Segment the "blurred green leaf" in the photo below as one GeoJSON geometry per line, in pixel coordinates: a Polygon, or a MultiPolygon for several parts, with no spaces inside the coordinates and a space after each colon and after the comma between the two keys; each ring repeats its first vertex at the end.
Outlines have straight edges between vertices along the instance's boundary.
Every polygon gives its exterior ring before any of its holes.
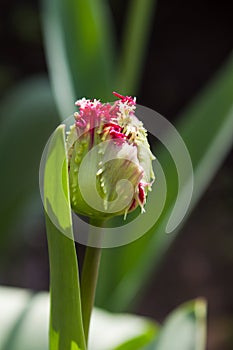
{"type": "MultiPolygon", "coordinates": [[[[20,220],[26,206],[32,199],[39,202],[38,173],[41,154],[48,137],[58,122],[58,115],[47,78],[42,76],[37,76],[20,84],[5,96],[0,102],[0,118],[1,122],[0,137],[0,155],[1,171],[0,175],[1,187],[1,196],[0,209],[1,215],[0,232],[0,247],[4,251],[4,241],[7,242],[10,238],[9,232],[20,220]]],[[[35,210],[39,209],[35,206],[35,210]]]]}
{"type": "Polygon", "coordinates": [[[107,2],[102,0],[43,0],[43,13],[44,35],[48,63],[53,87],[62,118],[62,120],[70,115],[74,109],[74,103],[77,99],[82,97],[91,98],[112,99],[111,91],[113,91],[115,78],[114,69],[114,59],[115,55],[114,44],[114,38],[111,17],[107,2]]]}
{"type": "MultiPolygon", "coordinates": [[[[48,349],[48,336],[49,314],[49,297],[48,293],[42,293],[32,294],[30,291],[11,288],[0,287],[0,308],[2,311],[0,314],[0,350],[44,350],[48,349]]],[[[132,350],[140,349],[139,345],[142,346],[147,343],[158,334],[159,328],[157,324],[143,317],[126,314],[111,314],[98,309],[94,309],[92,318],[90,331],[89,350],[132,350]],[[135,343],[138,339],[139,343],[135,343]]],[[[72,327],[71,321],[67,324],[72,327]]],[[[67,349],[67,346],[60,349],[67,349]]]]}
{"type": "Polygon", "coordinates": [[[155,347],[154,350],[206,350],[206,305],[204,300],[194,300],[183,305],[169,315],[162,328],[155,347]]]}
{"type": "Polygon", "coordinates": [[[34,294],[29,291],[11,288],[1,287],[0,290],[0,307],[1,311],[0,316],[0,326],[1,330],[0,335],[0,350],[44,350],[48,349],[48,337],[49,311],[49,300],[48,293],[44,293],[34,294]]]}
{"type": "Polygon", "coordinates": [[[149,39],[150,29],[151,29],[154,11],[157,0],[131,0],[127,15],[123,36],[123,44],[122,51],[119,55],[119,63],[117,79],[117,88],[122,94],[131,95],[136,94],[141,77],[143,69],[144,58],[145,58],[147,51],[147,46],[149,39]]]}
{"type": "MultiPolygon", "coordinates": [[[[177,196],[177,175],[175,166],[165,150],[158,147],[154,152],[162,166],[166,176],[167,186],[167,198],[163,212],[159,220],[150,231],[141,238],[129,245],[104,251],[102,258],[99,282],[97,290],[97,305],[112,311],[121,311],[127,309],[134,301],[139,292],[148,279],[149,273],[157,268],[162,257],[178,233],[178,229],[172,234],[165,234],[165,227],[177,196]]],[[[183,138],[190,153],[194,170],[194,193],[190,210],[194,207],[225,158],[231,147],[233,138],[233,60],[232,56],[217,75],[179,118],[177,128],[183,138]]]]}
{"type": "Polygon", "coordinates": [[[144,350],[206,350],[206,302],[201,299],[197,299],[186,303],[180,306],[168,316],[163,325],[161,326],[159,335],[155,337],[154,341],[150,344],[142,348],[144,350]]]}
{"type": "Polygon", "coordinates": [[[98,309],[94,309],[90,330],[89,350],[134,350],[141,349],[145,345],[150,343],[154,337],[158,335],[159,327],[157,323],[147,320],[146,318],[128,314],[112,314],[98,309]]]}
{"type": "MultiPolygon", "coordinates": [[[[155,325],[153,324],[149,325],[149,322],[147,327],[141,335],[139,331],[139,333],[138,335],[131,339],[130,339],[113,349],[116,350],[140,350],[146,346],[150,346],[147,344],[151,344],[154,339],[154,338],[158,336],[158,327],[157,327],[155,332],[155,325]]],[[[131,326],[133,327],[133,322],[131,326]]],[[[126,324],[125,322],[124,325],[126,324]]]]}
{"type": "Polygon", "coordinates": [[[50,293],[51,297],[50,316],[50,350],[64,349],[71,350],[86,349],[82,318],[81,301],[77,260],[75,247],[73,239],[73,233],[69,193],[68,172],[68,162],[66,153],[65,136],[65,125],[60,125],[55,131],[50,139],[45,159],[44,178],[44,202],[46,213],[46,225],[48,244],[50,267],[50,293]]]}

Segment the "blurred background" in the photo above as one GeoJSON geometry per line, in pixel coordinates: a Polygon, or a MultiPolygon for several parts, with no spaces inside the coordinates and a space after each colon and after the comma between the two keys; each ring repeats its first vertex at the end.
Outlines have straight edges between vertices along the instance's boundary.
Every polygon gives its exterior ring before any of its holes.
{"type": "MultiPolygon", "coordinates": [[[[0,272],[0,284],[39,290],[48,290],[49,271],[44,221],[42,206],[39,199],[38,172],[40,157],[45,142],[53,129],[59,122],[59,112],[47,81],[48,69],[42,32],[41,6],[37,0],[19,0],[14,3],[2,0],[0,6],[0,37],[1,47],[0,70],[1,166],[1,179],[0,272]],[[30,135],[26,133],[34,122],[30,135]],[[36,151],[30,146],[37,143],[36,151]]],[[[233,183],[233,154],[228,144],[220,161],[221,165],[178,235],[167,251],[165,256],[151,273],[149,278],[132,308],[127,308],[139,314],[151,317],[162,322],[167,314],[182,302],[200,296],[205,297],[208,302],[208,350],[229,350],[233,348],[233,183]]],[[[141,79],[136,93],[138,103],[154,109],[175,124],[179,115],[184,115],[188,107],[213,80],[230,59],[233,46],[233,3],[229,1],[222,2],[203,0],[190,1],[172,0],[157,0],[156,8],[152,13],[151,30],[141,72],[141,79]]],[[[122,0],[109,1],[115,28],[117,53],[121,44],[123,35],[123,23],[126,17],[127,2],[122,0]]],[[[195,134],[193,146],[199,153],[206,152],[202,139],[209,131],[204,119],[199,124],[200,133],[195,134]]],[[[228,94],[233,107],[233,87],[228,83],[228,94]]],[[[225,107],[218,104],[220,110],[219,119],[225,107]]],[[[232,64],[231,70],[226,79],[233,77],[232,64]]],[[[83,247],[78,247],[82,256],[83,247]]],[[[106,51],[112,49],[106,45],[106,51]]],[[[192,125],[188,131],[192,132],[192,125]]],[[[60,73],[58,68],[56,74],[60,73]]]]}

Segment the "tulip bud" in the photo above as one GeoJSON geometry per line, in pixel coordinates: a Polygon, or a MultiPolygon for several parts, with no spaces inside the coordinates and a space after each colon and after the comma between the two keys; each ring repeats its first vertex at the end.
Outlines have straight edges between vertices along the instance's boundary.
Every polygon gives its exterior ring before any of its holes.
{"type": "Polygon", "coordinates": [[[136,102],[132,97],[124,96],[114,93],[115,96],[119,98],[114,104],[102,103],[98,100],[88,100],[84,98],[75,103],[79,107],[79,111],[74,113],[75,123],[71,127],[66,140],[69,163],[69,175],[71,206],[76,213],[97,219],[103,219],[116,215],[125,215],[140,206],[143,213],[146,200],[147,193],[151,188],[154,179],[154,175],[151,161],[155,158],[151,152],[149,144],[147,140],[147,133],[141,121],[135,116],[136,102]]]}

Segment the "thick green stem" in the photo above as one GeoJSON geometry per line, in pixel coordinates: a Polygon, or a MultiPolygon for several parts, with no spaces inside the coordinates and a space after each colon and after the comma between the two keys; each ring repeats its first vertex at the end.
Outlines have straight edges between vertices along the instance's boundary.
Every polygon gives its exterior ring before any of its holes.
{"type": "Polygon", "coordinates": [[[126,18],[126,25],[123,34],[123,46],[122,53],[119,64],[117,87],[121,93],[134,94],[136,91],[139,82],[147,46],[152,19],[156,0],[131,0],[128,14],[128,18],[126,18]]]}
{"type": "MultiPolygon", "coordinates": [[[[92,310],[94,303],[96,287],[97,284],[99,267],[101,255],[101,248],[92,247],[88,245],[86,248],[84,260],[81,277],[81,292],[82,308],[83,322],[84,332],[86,340],[86,343],[88,343],[89,328],[92,310]]],[[[100,229],[96,227],[96,230],[100,229]]]]}

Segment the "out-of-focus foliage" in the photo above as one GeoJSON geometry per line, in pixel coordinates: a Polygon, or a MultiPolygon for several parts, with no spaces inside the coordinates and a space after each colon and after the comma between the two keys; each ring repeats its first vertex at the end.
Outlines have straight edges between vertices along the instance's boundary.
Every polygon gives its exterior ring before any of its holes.
{"type": "Polygon", "coordinates": [[[106,101],[113,100],[112,91],[119,89],[122,93],[135,94],[139,83],[147,45],[150,26],[156,1],[152,0],[131,0],[125,22],[123,37],[122,49],[117,49],[113,21],[108,2],[101,0],[88,0],[84,2],[80,0],[43,0],[43,23],[45,44],[51,79],[62,121],[73,112],[74,101],[84,96],[88,98],[100,98],[106,101]]]}
{"type": "MultiPolygon", "coordinates": [[[[2,254],[4,251],[4,242],[8,245],[11,238],[9,235],[10,229],[14,229],[20,220],[29,204],[33,201],[39,203],[38,173],[41,155],[45,144],[49,136],[58,122],[57,111],[50,87],[46,77],[41,76],[32,78],[19,85],[9,92],[0,102],[0,110],[1,124],[0,135],[1,189],[1,193],[0,210],[1,214],[0,233],[0,249],[2,254]]],[[[38,207],[34,204],[34,208],[38,210],[38,207]]]]}
{"type": "Polygon", "coordinates": [[[125,23],[122,49],[119,53],[116,82],[116,87],[122,94],[129,95],[135,95],[139,86],[143,69],[143,66],[147,52],[147,47],[149,39],[150,30],[152,26],[152,21],[157,0],[132,0],[129,2],[128,17],[125,23]]]}
{"type": "MultiPolygon", "coordinates": [[[[171,348],[175,350],[185,350],[189,349],[200,350],[205,350],[206,327],[205,329],[206,313],[206,308],[204,300],[195,300],[181,306],[169,315],[160,329],[159,325],[143,317],[133,316],[129,314],[113,314],[96,309],[94,311],[90,331],[89,350],[170,350],[171,348]]],[[[2,287],[0,290],[0,307],[2,311],[0,315],[1,332],[0,335],[0,350],[44,350],[48,349],[47,331],[49,323],[49,297],[48,293],[34,293],[24,290],[2,287]]]]}
{"type": "MultiPolygon", "coordinates": [[[[34,294],[28,291],[24,290],[2,287],[0,290],[0,308],[2,311],[0,315],[1,332],[0,333],[0,350],[48,350],[48,345],[49,305],[49,297],[48,293],[40,293],[34,294]]],[[[133,350],[138,349],[134,341],[140,340],[142,346],[150,343],[159,332],[159,326],[154,322],[142,317],[138,317],[126,314],[112,314],[96,309],[94,309],[90,332],[89,350],[133,350]]],[[[69,321],[67,326],[72,326],[69,321]]],[[[68,347],[64,347],[60,349],[68,349],[68,347]]]]}
{"type": "Polygon", "coordinates": [[[44,35],[51,80],[60,112],[62,120],[69,116],[74,111],[74,101],[84,96],[92,98],[110,99],[114,85],[115,75],[115,71],[113,66],[115,58],[114,38],[111,17],[107,2],[100,0],[88,0],[84,2],[81,0],[45,0],[43,3],[43,13],[44,35]]]}
{"type": "Polygon", "coordinates": [[[206,305],[204,300],[199,299],[186,303],[182,305],[170,314],[165,321],[158,336],[153,343],[143,349],[144,350],[185,350],[189,349],[198,350],[206,350],[206,305]]]}

